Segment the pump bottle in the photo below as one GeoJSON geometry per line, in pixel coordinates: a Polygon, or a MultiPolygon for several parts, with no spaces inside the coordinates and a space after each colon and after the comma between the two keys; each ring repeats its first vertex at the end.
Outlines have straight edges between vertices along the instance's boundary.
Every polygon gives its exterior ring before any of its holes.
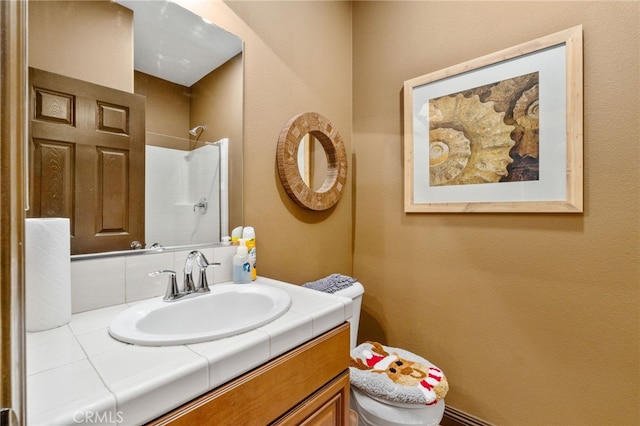
{"type": "Polygon", "coordinates": [[[251,282],[251,267],[249,258],[248,254],[248,250],[244,239],[240,239],[238,248],[236,253],[233,258],[233,268],[232,270],[233,282],[237,284],[246,284],[251,282]]]}

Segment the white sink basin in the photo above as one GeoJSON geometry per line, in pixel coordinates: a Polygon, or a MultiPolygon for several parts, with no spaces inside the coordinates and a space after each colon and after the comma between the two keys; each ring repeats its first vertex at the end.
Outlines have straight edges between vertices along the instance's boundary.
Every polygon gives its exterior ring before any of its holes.
{"type": "Polygon", "coordinates": [[[172,302],[164,302],[161,297],[140,303],[121,313],[112,320],[109,330],[112,337],[127,343],[152,346],[188,344],[219,339],[249,331],[266,324],[281,316],[288,310],[291,303],[289,295],[283,290],[265,285],[255,284],[220,284],[211,286],[210,293],[187,298],[172,302]]]}

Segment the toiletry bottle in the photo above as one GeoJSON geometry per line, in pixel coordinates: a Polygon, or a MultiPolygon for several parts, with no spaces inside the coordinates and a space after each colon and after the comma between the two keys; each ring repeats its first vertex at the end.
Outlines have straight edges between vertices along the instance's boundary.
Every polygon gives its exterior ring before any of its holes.
{"type": "Polygon", "coordinates": [[[244,227],[242,236],[244,240],[245,239],[248,251],[249,260],[251,264],[251,274],[252,280],[256,280],[257,276],[256,257],[256,238],[255,231],[253,227],[248,226],[244,227]]]}
{"type": "Polygon", "coordinates": [[[232,230],[231,239],[231,243],[234,245],[239,245],[239,240],[242,238],[243,228],[242,226],[238,226],[232,230]]]}
{"type": "Polygon", "coordinates": [[[233,278],[233,282],[237,284],[246,284],[251,282],[251,268],[249,259],[248,254],[248,250],[246,245],[244,239],[240,239],[236,254],[233,258],[233,270],[232,274],[233,278]]]}

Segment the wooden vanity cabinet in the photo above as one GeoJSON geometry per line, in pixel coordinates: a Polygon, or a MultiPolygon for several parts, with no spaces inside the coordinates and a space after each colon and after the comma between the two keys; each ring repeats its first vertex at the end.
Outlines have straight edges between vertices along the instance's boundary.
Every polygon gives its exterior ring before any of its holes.
{"type": "Polygon", "coordinates": [[[334,426],[339,425],[348,426],[349,423],[345,416],[348,417],[349,397],[349,372],[345,371],[338,377],[308,398],[289,412],[272,424],[276,426],[300,425],[309,426],[334,426]]]}
{"type": "Polygon", "coordinates": [[[153,425],[191,426],[195,425],[238,426],[283,425],[326,426],[349,426],[349,346],[350,340],[349,323],[345,323],[320,336],[217,388],[149,423],[153,425]]]}

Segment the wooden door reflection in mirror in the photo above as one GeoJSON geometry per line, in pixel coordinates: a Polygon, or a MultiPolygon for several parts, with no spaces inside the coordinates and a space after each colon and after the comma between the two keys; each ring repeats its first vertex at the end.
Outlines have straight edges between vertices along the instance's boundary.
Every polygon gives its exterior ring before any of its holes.
{"type": "Polygon", "coordinates": [[[65,217],[70,219],[71,235],[71,254],[130,249],[133,241],[144,241],[144,204],[138,201],[144,199],[144,164],[145,156],[144,117],[145,113],[143,97],[52,73],[30,68],[30,155],[29,178],[31,195],[29,217],[65,217]]]}

